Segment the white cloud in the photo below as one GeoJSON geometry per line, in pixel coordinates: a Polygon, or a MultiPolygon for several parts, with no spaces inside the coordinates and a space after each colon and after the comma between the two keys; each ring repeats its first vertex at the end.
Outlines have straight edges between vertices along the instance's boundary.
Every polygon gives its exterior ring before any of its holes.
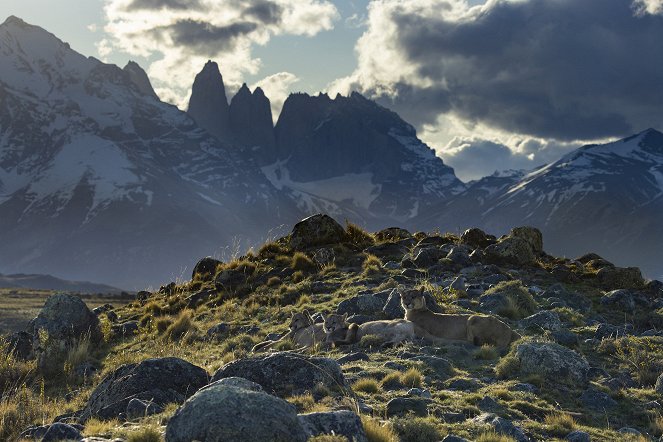
{"type": "Polygon", "coordinates": [[[253,86],[262,88],[265,94],[270,100],[274,123],[276,123],[284,103],[290,92],[292,85],[300,81],[300,79],[294,74],[287,72],[282,72],[266,77],[258,82],[253,86]]]}
{"type": "Polygon", "coordinates": [[[105,0],[105,12],[107,21],[104,30],[109,36],[98,44],[99,54],[104,58],[114,51],[121,51],[129,54],[154,60],[147,70],[161,96],[168,97],[180,106],[185,104],[195,75],[210,58],[217,61],[221,67],[224,78],[230,89],[237,88],[242,82],[244,76],[258,73],[261,67],[261,60],[252,55],[252,46],[266,44],[273,36],[287,34],[311,36],[321,31],[332,29],[339,15],[335,6],[327,0],[105,0]]]}
{"type": "Polygon", "coordinates": [[[634,4],[637,13],[642,14],[646,13],[649,14],[663,14],[663,0],[635,0],[634,4]]]}

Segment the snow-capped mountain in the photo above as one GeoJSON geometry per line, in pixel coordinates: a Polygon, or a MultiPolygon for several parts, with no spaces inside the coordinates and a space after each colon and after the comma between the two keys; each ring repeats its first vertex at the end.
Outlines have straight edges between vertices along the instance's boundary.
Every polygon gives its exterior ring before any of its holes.
{"type": "Polygon", "coordinates": [[[541,228],[547,241],[547,250],[572,256],[594,251],[618,263],[636,263],[653,278],[663,276],[662,250],[663,238],[663,133],[650,129],[638,134],[610,144],[585,146],[546,166],[526,174],[503,177],[493,176],[476,181],[463,193],[445,203],[421,222],[426,226],[441,225],[452,229],[478,225],[491,232],[504,233],[513,226],[527,224],[541,228]]]}
{"type": "Polygon", "coordinates": [[[301,216],[290,202],[279,194],[254,164],[203,130],[185,113],[158,100],[144,72],[133,62],[124,69],[82,56],[47,31],[11,16],[0,27],[0,250],[0,268],[4,273],[21,272],[49,273],[71,279],[95,280],[132,288],[178,276],[200,256],[216,253],[237,238],[261,239],[268,229],[301,216]]]}
{"type": "Polygon", "coordinates": [[[394,113],[357,93],[348,97],[338,96],[333,99],[326,95],[291,94],[285,102],[276,126],[272,127],[269,101],[258,87],[253,93],[244,84],[228,106],[223,80],[216,63],[209,61],[195,79],[188,112],[203,127],[220,139],[238,145],[237,149],[261,165],[264,174],[275,187],[295,201],[299,209],[305,213],[325,212],[335,216],[351,218],[375,229],[396,223],[406,223],[424,209],[464,190],[465,186],[434,152],[417,137],[415,129],[394,113]]]}

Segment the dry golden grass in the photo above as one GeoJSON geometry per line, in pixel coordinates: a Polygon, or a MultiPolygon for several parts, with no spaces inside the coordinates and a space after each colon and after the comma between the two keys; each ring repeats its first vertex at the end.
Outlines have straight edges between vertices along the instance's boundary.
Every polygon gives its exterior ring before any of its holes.
{"type": "Polygon", "coordinates": [[[398,436],[394,431],[390,423],[381,423],[375,419],[362,414],[361,419],[367,438],[369,442],[398,442],[399,440],[398,436]]]}
{"type": "Polygon", "coordinates": [[[380,385],[376,379],[370,378],[363,378],[358,380],[352,385],[352,389],[356,392],[360,392],[364,393],[373,394],[380,392],[380,385]]]}

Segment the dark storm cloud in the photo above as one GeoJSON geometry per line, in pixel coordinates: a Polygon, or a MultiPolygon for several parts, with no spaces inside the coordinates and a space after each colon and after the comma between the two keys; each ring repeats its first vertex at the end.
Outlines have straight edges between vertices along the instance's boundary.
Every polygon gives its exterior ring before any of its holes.
{"type": "MultiPolygon", "coordinates": [[[[425,15],[405,3],[400,7],[391,8],[390,18],[399,30],[391,39],[405,59],[415,67],[418,79],[430,80],[433,85],[423,89],[416,86],[422,82],[405,80],[392,86],[400,94],[391,97],[395,105],[418,123],[431,122],[441,113],[452,112],[470,121],[482,122],[512,132],[562,140],[587,139],[628,134],[651,126],[662,127],[663,117],[663,15],[636,14],[632,0],[529,0],[493,2],[470,19],[445,19],[443,13],[425,15]]],[[[378,86],[364,83],[367,90],[378,86]]]]}
{"type": "Polygon", "coordinates": [[[259,21],[265,24],[275,24],[280,22],[283,12],[282,6],[270,1],[254,1],[251,5],[244,10],[242,14],[245,17],[249,17],[259,21]]]}
{"type": "Polygon", "coordinates": [[[170,25],[158,28],[153,31],[159,35],[166,34],[170,36],[174,44],[194,48],[203,49],[207,48],[217,50],[224,50],[232,48],[237,38],[251,33],[257,28],[257,24],[250,22],[239,22],[224,26],[216,26],[209,23],[190,19],[177,21],[170,25]]]}
{"type": "Polygon", "coordinates": [[[130,11],[135,10],[144,10],[165,9],[182,10],[198,8],[201,7],[200,0],[133,0],[125,9],[130,11]]]}

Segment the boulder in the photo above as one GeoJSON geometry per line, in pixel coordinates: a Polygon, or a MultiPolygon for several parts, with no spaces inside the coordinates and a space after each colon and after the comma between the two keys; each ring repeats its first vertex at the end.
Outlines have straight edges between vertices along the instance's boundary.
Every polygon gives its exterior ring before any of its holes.
{"type": "Polygon", "coordinates": [[[571,432],[565,437],[566,442],[567,441],[572,442],[590,442],[591,440],[590,435],[586,432],[579,430],[575,430],[571,432]]]}
{"type": "Polygon", "coordinates": [[[339,436],[344,436],[354,442],[368,442],[360,417],[356,413],[346,410],[341,411],[321,412],[303,414],[299,415],[299,421],[306,432],[308,437],[314,437],[320,435],[328,435],[333,434],[339,436]]]}
{"type": "Polygon", "coordinates": [[[61,423],[55,423],[50,425],[40,441],[45,442],[77,441],[81,439],[82,435],[80,431],[75,427],[67,424],[61,423]]]}
{"type": "Polygon", "coordinates": [[[164,407],[156,404],[150,401],[143,400],[135,398],[132,398],[127,405],[125,413],[127,419],[130,420],[138,419],[163,412],[164,407]]]}
{"type": "Polygon", "coordinates": [[[596,273],[597,280],[600,286],[606,289],[614,290],[615,289],[640,289],[644,287],[645,283],[644,279],[639,268],[635,267],[624,268],[614,267],[603,267],[596,273]]]}
{"type": "Polygon", "coordinates": [[[589,365],[585,358],[576,352],[572,350],[555,343],[545,342],[526,342],[517,346],[515,354],[520,363],[520,373],[527,375],[540,375],[552,381],[583,385],[588,382],[589,365]]]}
{"type": "Polygon", "coordinates": [[[524,240],[528,243],[532,250],[534,254],[539,255],[543,252],[543,237],[541,232],[539,229],[532,227],[516,227],[511,230],[509,236],[516,238],[520,238],[524,240]]]}
{"type": "Polygon", "coordinates": [[[362,315],[375,315],[382,312],[383,309],[390,293],[390,291],[373,294],[361,294],[344,300],[340,302],[337,308],[337,314],[362,315]]]}
{"type": "Polygon", "coordinates": [[[401,240],[412,238],[412,234],[407,230],[397,227],[389,227],[376,232],[374,236],[377,241],[386,241],[395,242],[401,240]]]}
{"type": "Polygon", "coordinates": [[[430,400],[418,398],[399,397],[390,400],[386,406],[386,416],[389,417],[410,413],[419,416],[424,417],[428,415],[428,405],[430,400]]]}
{"type": "Polygon", "coordinates": [[[166,442],[191,442],[195,440],[210,442],[222,442],[226,441],[243,442],[265,441],[286,442],[307,441],[307,434],[299,420],[294,406],[281,399],[254,389],[242,388],[239,382],[235,386],[221,382],[211,384],[196,393],[183,404],[169,421],[166,428],[166,442]]]}
{"type": "Polygon", "coordinates": [[[10,335],[8,339],[6,350],[7,354],[12,354],[15,359],[26,361],[32,359],[34,355],[33,348],[33,338],[31,334],[24,331],[20,331],[10,335]]]}
{"type": "Polygon", "coordinates": [[[222,262],[218,260],[211,257],[205,257],[198,261],[194,267],[192,273],[192,280],[197,278],[203,281],[211,281],[216,274],[218,266],[222,264],[222,262]]]}
{"type": "Polygon", "coordinates": [[[137,333],[139,329],[139,325],[138,321],[132,320],[134,321],[128,321],[120,324],[116,324],[111,327],[111,333],[113,338],[117,338],[122,337],[131,336],[137,333]]]}
{"type": "Polygon", "coordinates": [[[638,296],[629,290],[623,289],[617,289],[619,290],[614,290],[607,293],[601,298],[600,303],[607,306],[614,306],[620,309],[631,313],[635,311],[636,307],[636,299],[638,296]]]}
{"type": "Polygon", "coordinates": [[[461,243],[466,244],[474,248],[484,248],[490,245],[495,242],[495,237],[491,235],[490,236],[480,229],[476,228],[472,228],[467,230],[462,234],[460,239],[461,243]]]}
{"type": "Polygon", "coordinates": [[[394,260],[401,261],[404,256],[409,252],[409,248],[405,245],[400,243],[395,243],[390,242],[386,243],[383,243],[368,247],[365,250],[366,253],[374,255],[384,261],[389,260],[394,260]]]}
{"type": "Polygon", "coordinates": [[[544,310],[525,318],[520,321],[520,327],[525,328],[535,328],[550,331],[559,331],[564,328],[558,314],[552,311],[544,310]]]}
{"type": "Polygon", "coordinates": [[[452,376],[455,372],[453,366],[450,361],[444,358],[436,356],[424,355],[419,355],[411,358],[412,361],[416,361],[423,362],[427,366],[433,371],[437,377],[446,378],[452,376]]]}
{"type": "Polygon", "coordinates": [[[234,290],[246,283],[248,278],[252,275],[252,270],[244,267],[239,267],[235,269],[226,269],[217,274],[214,282],[217,290],[234,290]]]}
{"type": "Polygon", "coordinates": [[[59,362],[64,356],[68,350],[83,340],[89,340],[93,345],[99,343],[103,338],[98,318],[79,297],[66,294],[55,294],[48,298],[44,306],[37,317],[30,322],[29,329],[33,342],[33,346],[40,370],[50,372],[58,369],[59,362]]]}
{"type": "Polygon", "coordinates": [[[507,237],[495,244],[487,247],[484,251],[485,260],[490,263],[498,264],[509,263],[507,264],[524,265],[535,263],[536,256],[529,242],[522,238],[518,237],[507,237]]]}
{"type": "Polygon", "coordinates": [[[491,426],[497,434],[505,435],[514,439],[518,442],[528,442],[530,439],[525,434],[522,429],[513,424],[510,420],[502,418],[490,413],[486,413],[480,415],[473,419],[473,422],[480,424],[485,424],[491,426]]]}
{"type": "Polygon", "coordinates": [[[311,357],[294,353],[282,352],[266,356],[242,359],[231,362],[225,365],[214,374],[212,381],[216,381],[228,377],[242,377],[258,384],[267,392],[282,397],[286,397],[313,391],[316,387],[321,385],[331,391],[336,391],[346,395],[350,390],[347,385],[339,364],[334,360],[326,358],[311,357]]]}
{"type": "Polygon", "coordinates": [[[655,390],[659,395],[663,396],[663,373],[660,374],[662,375],[659,375],[655,384],[655,390]]]}
{"type": "Polygon", "coordinates": [[[416,267],[425,269],[437,264],[439,260],[446,257],[448,253],[436,247],[431,246],[418,249],[412,256],[412,260],[416,267]]]}
{"type": "Polygon", "coordinates": [[[130,401],[134,398],[151,402],[158,406],[164,406],[171,403],[181,403],[208,382],[208,375],[205,370],[181,359],[171,357],[156,359],[148,359],[136,364],[128,364],[121,366],[112,373],[105,377],[92,393],[81,414],[81,421],[85,422],[92,417],[103,419],[111,419],[119,417],[121,413],[125,412],[130,401]]]}
{"type": "Polygon", "coordinates": [[[590,388],[582,393],[580,399],[583,405],[587,408],[597,411],[604,411],[615,407],[619,404],[607,394],[594,388],[590,388]]]}
{"type": "Polygon", "coordinates": [[[322,214],[317,214],[304,219],[297,223],[294,227],[290,235],[290,246],[296,250],[301,250],[317,246],[331,245],[341,243],[345,241],[347,236],[343,227],[330,216],[322,214]]]}

